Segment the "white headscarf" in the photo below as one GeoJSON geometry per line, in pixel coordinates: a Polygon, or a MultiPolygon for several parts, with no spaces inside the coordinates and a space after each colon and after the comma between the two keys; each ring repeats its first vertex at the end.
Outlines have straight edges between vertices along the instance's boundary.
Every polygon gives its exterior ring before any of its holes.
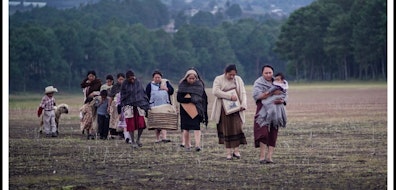
{"type": "Polygon", "coordinates": [[[179,83],[180,83],[187,78],[190,74],[194,74],[197,79],[198,79],[198,75],[196,71],[191,69],[187,71],[185,75],[180,81],[179,83]]]}

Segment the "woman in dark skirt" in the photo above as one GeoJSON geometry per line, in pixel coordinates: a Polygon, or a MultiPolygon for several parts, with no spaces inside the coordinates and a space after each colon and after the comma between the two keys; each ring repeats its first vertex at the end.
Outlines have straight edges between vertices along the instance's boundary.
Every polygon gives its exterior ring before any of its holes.
{"type": "Polygon", "coordinates": [[[208,100],[203,81],[199,79],[199,75],[195,69],[189,69],[179,83],[177,95],[177,100],[180,104],[180,110],[181,128],[183,132],[183,137],[186,149],[190,151],[190,141],[189,131],[192,130],[194,131],[195,145],[195,151],[201,151],[200,142],[201,135],[200,126],[200,122],[207,124],[208,119],[207,114],[207,106],[208,100]]]}
{"type": "Polygon", "coordinates": [[[247,144],[246,138],[242,129],[243,124],[245,121],[245,114],[244,110],[246,110],[247,106],[246,89],[245,91],[244,83],[241,77],[237,75],[237,70],[235,65],[228,65],[225,69],[224,74],[217,76],[214,81],[212,90],[215,97],[212,110],[211,119],[216,122],[219,141],[219,144],[225,144],[226,152],[226,159],[230,160],[234,157],[238,159],[241,158],[239,147],[242,144],[247,144]],[[227,115],[224,109],[222,98],[223,99],[234,101],[239,101],[240,107],[236,112],[227,115]],[[236,93],[232,95],[226,92],[235,89],[236,93]]]}
{"type": "MultiPolygon", "coordinates": [[[[264,164],[273,164],[274,162],[272,158],[276,145],[278,135],[278,131],[279,127],[286,127],[285,123],[286,119],[286,113],[284,107],[281,110],[282,117],[277,117],[270,120],[275,119],[272,123],[266,123],[265,125],[261,126],[258,121],[258,116],[260,116],[261,109],[265,109],[268,110],[267,105],[263,104],[261,100],[265,100],[273,95],[279,95],[282,93],[279,89],[271,93],[267,93],[269,89],[270,89],[274,86],[273,81],[273,67],[269,65],[264,65],[261,70],[262,74],[254,83],[253,88],[253,97],[255,101],[257,106],[256,113],[254,121],[254,136],[255,148],[260,148],[259,163],[264,164]],[[276,121],[277,119],[281,119],[281,121],[276,121]]],[[[272,102],[275,104],[282,104],[286,105],[287,93],[285,98],[276,99],[272,102]]],[[[267,117],[272,117],[270,116],[264,116],[267,117]]]]}

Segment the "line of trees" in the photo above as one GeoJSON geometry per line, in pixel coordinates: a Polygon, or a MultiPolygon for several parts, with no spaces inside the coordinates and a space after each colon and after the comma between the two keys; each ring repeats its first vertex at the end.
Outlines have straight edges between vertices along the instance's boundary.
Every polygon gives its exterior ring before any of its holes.
{"type": "Polygon", "coordinates": [[[170,14],[164,5],[158,0],[127,0],[119,1],[105,0],[96,4],[65,10],[58,10],[50,7],[38,8],[28,12],[18,12],[10,16],[9,39],[10,61],[10,93],[36,91],[48,85],[54,85],[59,88],[70,91],[79,89],[79,85],[88,70],[96,70],[98,77],[103,79],[108,74],[115,74],[131,69],[142,79],[149,81],[154,70],[159,68],[170,81],[177,82],[188,67],[196,67],[201,73],[204,79],[209,82],[217,75],[223,72],[224,67],[230,63],[237,64],[239,73],[249,85],[258,77],[262,64],[273,64],[276,70],[284,72],[289,80],[385,79],[386,73],[386,3],[381,0],[335,0],[317,1],[292,13],[289,18],[282,20],[265,17],[258,19],[225,20],[216,25],[212,22],[205,24],[205,19],[195,18],[206,14],[198,14],[179,25],[176,33],[167,33],[160,27],[167,24],[173,15],[185,17],[181,14],[170,14]],[[200,20],[199,24],[194,24],[193,20],[200,20]]]}
{"type": "Polygon", "coordinates": [[[296,77],[296,79],[321,80],[342,80],[357,79],[361,80],[376,79],[386,79],[387,67],[387,2],[384,0],[318,0],[310,5],[302,8],[291,14],[287,21],[282,27],[280,35],[276,43],[276,51],[286,60],[288,60],[288,74],[296,77]]]}

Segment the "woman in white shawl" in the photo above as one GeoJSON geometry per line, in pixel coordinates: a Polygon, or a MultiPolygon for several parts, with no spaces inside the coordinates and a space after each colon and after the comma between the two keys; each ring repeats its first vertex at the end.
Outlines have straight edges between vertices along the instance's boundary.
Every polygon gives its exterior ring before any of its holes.
{"type": "Polygon", "coordinates": [[[235,65],[228,65],[225,69],[224,74],[217,76],[214,81],[212,91],[215,97],[212,110],[211,119],[216,122],[219,141],[219,144],[225,144],[226,152],[226,159],[230,160],[234,157],[238,159],[241,158],[239,147],[242,144],[247,144],[246,138],[242,129],[243,124],[245,121],[245,113],[244,111],[247,107],[247,103],[246,92],[245,88],[244,83],[241,77],[236,75],[237,74],[237,70],[235,65]],[[233,101],[239,101],[240,108],[237,112],[233,113],[227,115],[222,104],[222,99],[225,99],[233,101]],[[236,95],[231,95],[225,92],[235,89],[237,93],[236,95]]]}
{"type": "MultiPolygon", "coordinates": [[[[170,84],[169,80],[165,79],[162,78],[162,73],[157,70],[153,72],[152,76],[153,80],[146,85],[146,93],[148,97],[150,105],[150,107],[160,106],[161,105],[168,104],[172,105],[171,99],[171,95],[173,95],[174,91],[174,87],[170,84]]],[[[166,129],[162,129],[159,125],[158,128],[154,128],[156,133],[156,143],[162,142],[166,143],[171,142],[171,140],[167,138],[167,131],[166,129]],[[161,136],[161,132],[162,134],[162,139],[161,136]]]]}

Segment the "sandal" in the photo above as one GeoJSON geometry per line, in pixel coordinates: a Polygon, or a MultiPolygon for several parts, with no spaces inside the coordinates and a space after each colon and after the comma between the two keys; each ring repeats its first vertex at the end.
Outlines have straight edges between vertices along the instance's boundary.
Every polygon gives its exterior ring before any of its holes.
{"type": "Polygon", "coordinates": [[[242,158],[241,157],[241,155],[237,155],[234,153],[233,152],[232,156],[237,158],[238,159],[242,158]]]}
{"type": "Polygon", "coordinates": [[[269,164],[276,164],[271,160],[266,160],[266,163],[269,164]]]}

